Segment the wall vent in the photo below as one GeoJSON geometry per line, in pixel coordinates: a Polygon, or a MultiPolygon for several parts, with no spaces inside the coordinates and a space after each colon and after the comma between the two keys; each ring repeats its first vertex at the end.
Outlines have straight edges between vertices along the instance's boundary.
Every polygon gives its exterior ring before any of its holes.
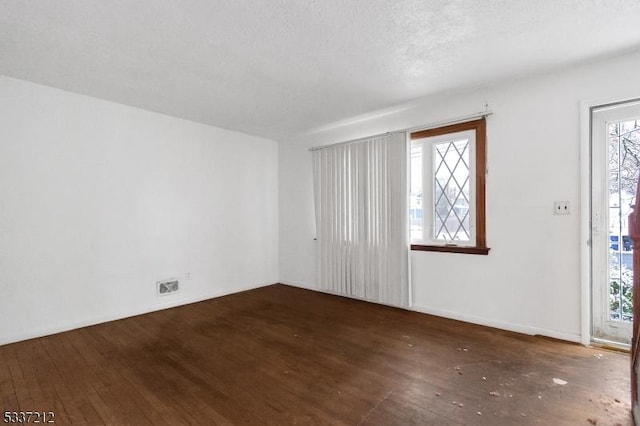
{"type": "Polygon", "coordinates": [[[174,293],[179,291],[179,281],[176,279],[172,279],[170,280],[161,281],[157,282],[157,295],[162,296],[174,293]]]}

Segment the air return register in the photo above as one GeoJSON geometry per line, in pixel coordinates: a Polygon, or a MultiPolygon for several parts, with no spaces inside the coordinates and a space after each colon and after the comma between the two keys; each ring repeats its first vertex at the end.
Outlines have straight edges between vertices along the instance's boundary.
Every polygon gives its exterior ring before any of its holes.
{"type": "Polygon", "coordinates": [[[157,295],[162,296],[174,293],[179,291],[179,281],[176,279],[171,279],[169,280],[161,281],[157,282],[157,295]]]}

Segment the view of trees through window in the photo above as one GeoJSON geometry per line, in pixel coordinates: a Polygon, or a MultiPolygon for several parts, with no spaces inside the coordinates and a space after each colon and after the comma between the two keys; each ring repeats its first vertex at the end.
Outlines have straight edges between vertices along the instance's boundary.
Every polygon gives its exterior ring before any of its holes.
{"type": "Polygon", "coordinates": [[[609,319],[616,321],[631,322],[633,318],[632,313],[633,259],[631,243],[628,228],[628,217],[635,202],[635,195],[640,169],[640,119],[609,124],[608,128],[609,136],[609,319]]]}

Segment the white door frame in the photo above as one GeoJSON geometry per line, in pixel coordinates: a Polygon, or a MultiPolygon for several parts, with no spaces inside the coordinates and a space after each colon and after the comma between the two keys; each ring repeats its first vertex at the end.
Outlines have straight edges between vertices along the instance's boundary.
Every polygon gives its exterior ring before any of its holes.
{"type": "Polygon", "coordinates": [[[591,250],[591,219],[592,215],[591,192],[591,166],[592,110],[597,107],[640,101],[640,96],[608,98],[598,100],[584,101],[580,102],[580,162],[581,204],[580,226],[581,286],[581,343],[586,346],[591,344],[592,309],[591,290],[592,283],[591,250]]]}

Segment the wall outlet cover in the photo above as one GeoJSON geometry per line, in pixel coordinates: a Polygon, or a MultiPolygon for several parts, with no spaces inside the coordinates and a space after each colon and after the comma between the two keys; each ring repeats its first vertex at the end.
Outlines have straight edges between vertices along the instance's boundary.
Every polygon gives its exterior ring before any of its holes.
{"type": "Polygon", "coordinates": [[[570,214],[570,202],[568,201],[555,201],[554,204],[554,214],[557,215],[566,215],[570,214]]]}

